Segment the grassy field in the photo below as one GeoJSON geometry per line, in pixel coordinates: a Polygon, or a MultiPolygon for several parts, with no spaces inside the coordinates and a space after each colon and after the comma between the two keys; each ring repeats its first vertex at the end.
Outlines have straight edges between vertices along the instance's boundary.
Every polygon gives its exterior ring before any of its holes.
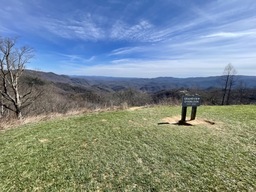
{"type": "Polygon", "coordinates": [[[223,107],[217,106],[199,106],[197,117],[203,120],[208,120],[215,123],[214,125],[209,124],[199,124],[195,126],[182,126],[167,124],[158,125],[165,117],[179,116],[182,107],[169,107],[159,106],[159,107],[89,114],[66,118],[60,118],[43,122],[29,124],[13,129],[0,132],[0,191],[142,191],[256,191],[256,106],[227,106],[223,107]]]}

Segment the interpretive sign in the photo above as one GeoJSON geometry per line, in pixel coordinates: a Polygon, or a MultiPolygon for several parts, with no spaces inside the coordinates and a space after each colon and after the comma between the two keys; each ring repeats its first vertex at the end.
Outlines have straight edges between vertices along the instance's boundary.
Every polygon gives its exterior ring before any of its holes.
{"type": "Polygon", "coordinates": [[[189,120],[194,120],[196,118],[197,106],[200,106],[201,102],[201,98],[198,96],[183,96],[182,101],[182,113],[180,122],[183,123],[185,123],[186,119],[187,109],[188,106],[191,106],[192,107],[191,114],[191,119],[189,120]]]}
{"type": "Polygon", "coordinates": [[[192,106],[200,106],[201,102],[201,98],[198,96],[184,96],[182,99],[182,105],[183,107],[192,106]]]}

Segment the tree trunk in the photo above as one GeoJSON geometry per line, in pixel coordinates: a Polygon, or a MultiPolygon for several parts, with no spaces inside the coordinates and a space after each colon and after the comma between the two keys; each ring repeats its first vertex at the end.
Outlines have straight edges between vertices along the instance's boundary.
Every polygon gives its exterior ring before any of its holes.
{"type": "Polygon", "coordinates": [[[229,103],[229,101],[231,93],[232,88],[234,84],[234,79],[236,72],[235,68],[230,64],[229,64],[225,67],[223,75],[224,73],[224,75],[223,79],[222,79],[224,83],[223,93],[221,105],[224,105],[225,103],[225,99],[226,101],[227,106],[229,103]]]}
{"type": "Polygon", "coordinates": [[[19,110],[17,111],[16,112],[16,116],[18,119],[22,119],[22,114],[20,110],[19,110]]]}
{"type": "Polygon", "coordinates": [[[21,119],[22,117],[21,109],[22,103],[21,105],[20,97],[18,91],[18,89],[16,89],[16,95],[15,93],[16,99],[15,97],[16,102],[15,107],[15,112],[18,119],[21,119]]]}
{"type": "Polygon", "coordinates": [[[221,105],[224,105],[225,99],[227,92],[227,88],[229,80],[229,75],[227,75],[225,82],[224,92],[223,95],[221,105]]]}

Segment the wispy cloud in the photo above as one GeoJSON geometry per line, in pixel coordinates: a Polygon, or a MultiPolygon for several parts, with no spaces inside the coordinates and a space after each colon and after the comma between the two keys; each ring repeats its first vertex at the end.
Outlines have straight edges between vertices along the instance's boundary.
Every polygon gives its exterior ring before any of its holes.
{"type": "Polygon", "coordinates": [[[79,55],[73,55],[67,54],[57,53],[59,56],[63,58],[62,60],[68,63],[75,63],[73,62],[80,63],[84,63],[93,61],[96,57],[94,56],[89,57],[91,58],[85,58],[79,55]]]}
{"type": "Polygon", "coordinates": [[[1,26],[0,27],[0,33],[3,34],[8,34],[6,33],[10,34],[12,34],[15,33],[11,30],[5,27],[1,26]]]}
{"type": "Polygon", "coordinates": [[[234,38],[248,36],[256,36],[256,31],[254,32],[255,31],[251,31],[249,32],[222,32],[211,34],[205,36],[203,37],[208,37],[212,38],[216,37],[223,38],[234,38]]]}
{"type": "Polygon", "coordinates": [[[66,1],[59,4],[52,2],[41,0],[27,2],[27,1],[8,0],[3,5],[0,17],[1,24],[0,29],[1,34],[15,34],[25,37],[39,52],[39,58],[42,59],[44,54],[49,54],[44,61],[56,67],[56,70],[66,70],[66,73],[76,73],[110,75],[120,76],[124,75],[135,76],[156,76],[169,75],[180,76],[185,75],[184,68],[190,70],[192,75],[197,73],[209,75],[222,70],[223,65],[230,63],[237,65],[238,71],[249,74],[255,69],[256,33],[256,0],[233,0],[225,1],[221,0],[211,1],[165,1],[153,0],[149,2],[133,0],[126,2],[119,0],[105,0],[100,4],[92,0],[85,1],[79,0],[75,3],[71,1],[66,1]]]}
{"type": "Polygon", "coordinates": [[[98,27],[97,26],[90,18],[86,17],[81,21],[78,21],[70,19],[61,19],[63,20],[55,19],[44,19],[42,23],[45,29],[54,34],[61,37],[71,39],[95,40],[103,39],[105,35],[102,29],[98,27]]]}
{"type": "MultiPolygon", "coordinates": [[[[73,74],[90,75],[94,75],[96,74],[102,76],[110,76],[108,75],[119,77],[157,77],[162,76],[185,77],[210,76],[221,75],[226,64],[232,62],[228,59],[218,58],[206,58],[202,59],[197,59],[165,60],[138,60],[126,59],[114,62],[114,64],[101,64],[89,66],[81,66],[78,71],[76,68],[68,68],[71,66],[66,66],[73,74]]],[[[253,62],[247,58],[240,58],[233,62],[232,63],[240,74],[243,69],[249,69],[254,66],[253,62]],[[243,65],[241,66],[241,62],[243,65]]],[[[248,71],[245,75],[255,75],[253,71],[248,71]]]]}
{"type": "Polygon", "coordinates": [[[109,55],[109,56],[120,55],[124,55],[137,53],[145,51],[146,50],[142,47],[144,46],[139,46],[141,47],[124,47],[112,50],[110,54],[109,55]]]}
{"type": "Polygon", "coordinates": [[[145,20],[142,20],[137,23],[138,24],[132,25],[130,25],[121,21],[116,22],[112,28],[111,27],[110,36],[108,36],[112,39],[121,40],[140,41],[148,41],[148,36],[150,32],[153,27],[153,25],[149,22],[145,20]]]}

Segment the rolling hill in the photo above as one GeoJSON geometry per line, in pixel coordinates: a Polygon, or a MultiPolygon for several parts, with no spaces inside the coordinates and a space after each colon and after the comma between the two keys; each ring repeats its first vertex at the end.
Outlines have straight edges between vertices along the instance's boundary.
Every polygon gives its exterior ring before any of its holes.
{"type": "MultiPolygon", "coordinates": [[[[78,86],[87,89],[92,89],[100,91],[115,91],[124,90],[130,88],[147,92],[154,93],[159,91],[171,89],[188,88],[194,88],[203,90],[207,89],[216,88],[221,88],[220,76],[204,77],[177,78],[171,77],[145,78],[133,78],[111,77],[85,76],[75,76],[59,75],[52,73],[26,70],[26,74],[33,76],[38,77],[46,81],[51,82],[58,84],[67,84],[73,86],[78,86]]],[[[248,88],[256,89],[256,76],[247,76],[237,75],[236,78],[235,86],[239,86],[241,83],[248,88]]]]}
{"type": "Polygon", "coordinates": [[[32,123],[13,129],[0,132],[0,179],[0,192],[11,191],[256,191],[255,177],[256,169],[255,165],[256,111],[255,105],[239,106],[201,106],[198,110],[197,123],[193,126],[180,126],[173,124],[158,124],[170,118],[180,115],[180,107],[161,106],[119,111],[86,114],[64,118],[57,118],[36,123],[32,123]],[[204,122],[210,121],[215,123],[209,124],[204,122]]]}

